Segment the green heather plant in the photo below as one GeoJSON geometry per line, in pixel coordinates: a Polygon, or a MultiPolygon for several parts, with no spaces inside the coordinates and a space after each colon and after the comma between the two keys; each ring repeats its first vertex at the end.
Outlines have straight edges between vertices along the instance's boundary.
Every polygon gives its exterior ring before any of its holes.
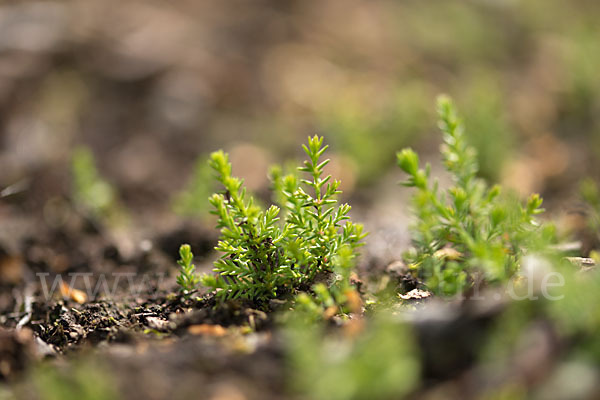
{"type": "Polygon", "coordinates": [[[177,261],[180,266],[180,273],[176,281],[185,297],[195,290],[201,279],[196,275],[195,266],[192,262],[194,257],[189,244],[182,244],[179,249],[180,259],[177,261]]]}
{"type": "Polygon", "coordinates": [[[351,275],[354,264],[355,253],[350,246],[344,245],[333,259],[333,279],[329,286],[321,282],[317,283],[312,286],[313,298],[305,292],[300,293],[296,298],[297,308],[303,315],[307,321],[317,321],[341,314],[345,318],[347,314],[353,312],[358,314],[361,310],[362,302],[356,288],[351,282],[351,275]]]}
{"type": "Polygon", "coordinates": [[[534,217],[543,211],[540,207],[543,200],[536,194],[532,195],[524,206],[513,197],[501,195],[500,186],[490,187],[477,176],[479,168],[476,152],[466,141],[463,125],[456,112],[451,100],[445,96],[440,96],[437,101],[440,128],[443,134],[442,154],[445,167],[452,176],[453,184],[445,190],[440,189],[437,180],[430,180],[430,166],[420,169],[418,156],[412,149],[405,149],[397,154],[398,166],[409,175],[405,185],[417,190],[412,200],[417,222],[413,230],[414,249],[406,255],[410,267],[420,278],[425,280],[430,290],[438,294],[452,295],[468,289],[475,279],[481,278],[488,282],[499,282],[508,280],[518,269],[520,260],[525,251],[530,250],[540,241],[537,237],[545,237],[534,217]]]}
{"type": "Polygon", "coordinates": [[[212,154],[209,163],[226,191],[212,195],[210,201],[218,218],[217,227],[221,229],[221,237],[216,249],[222,253],[214,268],[215,275],[206,275],[201,279],[204,285],[217,291],[217,296],[223,299],[240,298],[264,300],[287,294],[293,294],[300,289],[309,289],[319,274],[333,273],[333,259],[345,245],[355,251],[363,237],[362,226],[349,221],[350,206],[346,204],[337,205],[336,196],[341,193],[338,189],[340,182],[324,175],[324,168],[329,160],[320,160],[327,147],[323,145],[323,139],[315,136],[303,147],[309,158],[299,170],[309,179],[300,179],[296,173],[274,175],[275,197],[283,203],[285,215],[280,217],[280,207],[273,205],[266,209],[259,207],[243,186],[243,181],[231,175],[231,165],[226,154],[220,150],[212,154]]]}

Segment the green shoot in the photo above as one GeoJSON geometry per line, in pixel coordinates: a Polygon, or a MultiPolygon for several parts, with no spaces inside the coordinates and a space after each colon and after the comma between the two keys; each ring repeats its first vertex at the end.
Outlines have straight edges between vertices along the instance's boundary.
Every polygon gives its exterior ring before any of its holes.
{"type": "Polygon", "coordinates": [[[110,184],[101,177],[97,169],[94,157],[91,151],[85,147],[79,147],[73,153],[71,166],[73,183],[73,195],[75,203],[85,212],[91,216],[99,220],[115,220],[120,213],[116,192],[110,184]]]}
{"type": "Polygon", "coordinates": [[[180,258],[177,263],[180,265],[180,273],[177,278],[177,282],[184,296],[187,296],[195,290],[200,280],[195,271],[195,266],[192,262],[194,257],[189,244],[184,244],[180,246],[179,252],[180,258]]]}
{"type": "Polygon", "coordinates": [[[437,181],[431,181],[429,164],[423,169],[419,169],[419,158],[412,149],[403,149],[397,156],[399,167],[409,176],[403,184],[418,189],[412,200],[417,221],[414,227],[414,250],[406,255],[410,265],[435,293],[450,295],[463,292],[473,285],[477,274],[488,282],[506,281],[518,270],[520,258],[526,249],[533,245],[534,232],[540,230],[534,216],[544,211],[541,207],[542,199],[536,194],[531,196],[525,206],[508,196],[503,197],[499,186],[488,187],[484,181],[477,177],[479,167],[475,150],[467,143],[462,122],[458,117],[451,99],[442,95],[438,100],[439,126],[443,134],[442,156],[446,168],[453,178],[453,185],[444,191],[440,190],[437,181]]]}
{"type": "Polygon", "coordinates": [[[303,288],[309,289],[319,273],[329,274],[333,272],[333,260],[343,246],[349,246],[353,251],[360,246],[363,237],[362,226],[349,221],[350,206],[346,204],[338,206],[336,196],[340,194],[338,181],[331,180],[331,176],[324,176],[324,168],[329,160],[320,160],[327,147],[323,145],[323,139],[315,136],[303,147],[309,158],[298,171],[306,173],[308,179],[299,179],[296,174],[283,175],[280,168],[272,170],[277,199],[284,203],[285,217],[280,217],[280,207],[273,205],[266,210],[259,207],[243,186],[243,181],[231,175],[231,166],[227,154],[219,150],[211,155],[209,164],[216,174],[216,178],[224,188],[224,192],[215,194],[209,199],[218,218],[217,228],[221,229],[221,237],[216,249],[223,254],[215,264],[215,274],[202,277],[202,283],[215,291],[222,299],[245,298],[259,301],[294,293],[303,288]]]}

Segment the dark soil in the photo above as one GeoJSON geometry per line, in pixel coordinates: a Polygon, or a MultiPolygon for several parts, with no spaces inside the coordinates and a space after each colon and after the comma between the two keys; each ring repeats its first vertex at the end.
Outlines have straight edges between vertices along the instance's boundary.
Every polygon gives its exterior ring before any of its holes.
{"type": "MultiPolygon", "coordinates": [[[[215,232],[194,225],[179,226],[138,243],[118,242],[113,232],[71,210],[68,222],[54,229],[36,216],[19,214],[19,220],[28,222],[17,232],[4,232],[6,239],[0,242],[1,258],[0,322],[4,328],[0,331],[0,379],[16,384],[27,381],[28,371],[42,361],[66,370],[78,368],[81,359],[104,365],[118,380],[117,384],[126,399],[159,399],[171,394],[178,398],[194,397],[200,389],[208,396],[235,395],[238,391],[246,398],[264,399],[278,398],[284,394],[284,366],[282,352],[272,332],[272,311],[268,304],[256,305],[233,301],[217,306],[212,294],[196,293],[187,299],[180,295],[175,283],[177,249],[182,242],[191,242],[199,269],[210,268],[209,254],[216,243],[215,232]],[[62,291],[60,282],[51,288],[58,276],[69,287],[94,295],[81,301],[76,294],[62,291]]],[[[20,212],[16,206],[11,211],[20,212]]]]}

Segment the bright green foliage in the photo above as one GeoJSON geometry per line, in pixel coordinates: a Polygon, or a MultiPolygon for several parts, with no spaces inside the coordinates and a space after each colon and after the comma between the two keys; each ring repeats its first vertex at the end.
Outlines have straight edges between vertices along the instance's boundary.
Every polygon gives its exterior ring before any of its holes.
{"type": "Polygon", "coordinates": [[[200,281],[200,279],[195,272],[195,266],[192,262],[194,257],[189,244],[182,244],[179,249],[180,259],[177,261],[181,268],[179,276],[177,278],[177,282],[182,292],[187,295],[195,289],[200,281]]]}
{"type": "Polygon", "coordinates": [[[419,158],[413,150],[405,149],[397,154],[399,167],[409,175],[404,185],[418,189],[413,199],[417,222],[414,228],[414,239],[415,251],[407,255],[408,260],[421,278],[426,279],[429,288],[436,293],[450,295],[462,292],[472,283],[475,274],[490,282],[505,281],[518,270],[519,260],[525,249],[533,245],[533,232],[539,229],[534,216],[542,212],[541,206],[542,200],[537,194],[532,195],[524,206],[510,196],[501,196],[499,186],[490,187],[477,176],[478,166],[476,151],[466,142],[463,126],[449,97],[441,96],[438,101],[439,126],[443,134],[442,156],[446,168],[453,178],[453,185],[445,190],[440,190],[437,181],[431,181],[429,164],[424,170],[419,168],[419,158]]]}
{"type": "Polygon", "coordinates": [[[600,191],[595,181],[589,178],[582,181],[580,185],[580,190],[581,196],[586,203],[590,205],[593,209],[600,210],[600,191]]]}
{"type": "Polygon", "coordinates": [[[215,264],[216,276],[205,276],[202,281],[204,285],[218,290],[217,295],[223,298],[245,298],[262,300],[293,292],[297,289],[310,287],[317,274],[331,272],[333,268],[332,260],[342,246],[347,245],[353,249],[359,246],[362,238],[362,226],[351,223],[348,216],[350,208],[347,204],[336,206],[339,182],[323,176],[323,169],[327,162],[320,159],[327,147],[322,147],[322,139],[314,136],[304,148],[310,159],[299,170],[305,172],[310,179],[299,179],[296,174],[285,175],[278,174],[273,186],[277,189],[276,198],[285,201],[286,214],[282,221],[279,216],[280,208],[274,205],[265,210],[257,206],[253,198],[247,194],[242,181],[231,175],[231,165],[226,154],[220,151],[211,154],[210,165],[217,174],[217,179],[225,188],[225,194],[215,194],[209,199],[219,220],[217,227],[221,229],[221,237],[216,249],[224,254],[215,264]]]}
{"type": "Polygon", "coordinates": [[[407,326],[382,315],[376,315],[372,320],[351,322],[359,325],[363,323],[367,326],[362,332],[347,335],[325,334],[320,324],[305,325],[302,320],[294,320],[288,326],[288,338],[286,342],[290,347],[290,357],[293,375],[288,378],[293,390],[303,393],[307,398],[319,400],[401,399],[417,387],[419,381],[420,365],[413,336],[407,326]]]}
{"type": "Polygon", "coordinates": [[[192,178],[185,189],[175,196],[173,203],[173,208],[176,213],[180,215],[187,216],[203,217],[208,214],[210,205],[207,199],[211,194],[214,189],[213,184],[212,170],[207,162],[206,157],[199,157],[196,162],[192,178]]]}
{"type": "Polygon", "coordinates": [[[345,246],[340,249],[338,255],[334,256],[333,263],[334,270],[333,281],[329,286],[323,283],[318,283],[312,286],[313,298],[304,292],[300,293],[296,299],[299,311],[304,313],[308,321],[317,321],[322,319],[330,309],[336,314],[342,313],[342,315],[352,312],[359,313],[361,305],[360,297],[355,287],[351,283],[350,278],[354,263],[355,254],[350,246],[345,246]]]}
{"type": "Polygon", "coordinates": [[[73,183],[73,197],[77,205],[92,216],[101,220],[110,219],[114,220],[120,212],[118,204],[116,192],[110,184],[102,178],[98,172],[93,154],[87,147],[79,147],[73,152],[71,168],[73,183]]]}
{"type": "Polygon", "coordinates": [[[97,360],[87,359],[80,359],[71,364],[62,365],[58,369],[56,365],[44,364],[35,367],[32,374],[32,383],[25,392],[21,392],[17,398],[25,399],[36,398],[42,400],[77,400],[81,399],[94,400],[114,400],[122,398],[117,388],[117,380],[107,366],[97,360]]]}
{"type": "Polygon", "coordinates": [[[571,342],[574,347],[572,354],[576,358],[592,361],[595,366],[600,362],[600,344],[598,340],[598,332],[600,328],[600,310],[597,306],[600,302],[600,271],[597,266],[593,270],[583,273],[573,268],[571,264],[563,262],[559,265],[555,265],[555,269],[559,272],[565,284],[556,288],[552,294],[558,301],[544,301],[546,318],[554,322],[557,327],[556,331],[578,338],[571,342]]]}
{"type": "Polygon", "coordinates": [[[588,178],[582,181],[580,185],[580,194],[585,203],[590,207],[588,219],[588,226],[600,239],[600,190],[594,180],[588,178]]]}
{"type": "Polygon", "coordinates": [[[300,172],[296,162],[287,162],[284,167],[277,165],[273,165],[270,169],[268,175],[271,182],[271,188],[274,202],[280,207],[283,208],[282,213],[287,214],[288,211],[285,205],[289,196],[284,193],[293,193],[297,187],[300,179],[300,172]]]}
{"type": "MultiPolygon", "coordinates": [[[[561,348],[561,355],[558,367],[575,363],[584,367],[584,371],[573,376],[583,377],[589,374],[588,368],[596,376],[597,366],[600,361],[600,343],[597,338],[600,327],[600,310],[596,305],[600,304],[600,270],[596,268],[584,272],[562,257],[546,257],[540,258],[536,256],[533,260],[533,267],[546,272],[544,280],[517,283],[515,291],[518,297],[526,300],[510,302],[502,313],[494,322],[481,356],[482,360],[497,369],[501,364],[514,369],[508,360],[522,350],[523,338],[529,334],[528,330],[538,321],[544,321],[548,329],[557,335],[557,342],[567,344],[561,348]],[[544,286],[544,282],[552,283],[544,286]]],[[[566,394],[555,398],[567,398],[582,383],[574,379],[572,385],[566,385],[566,394]]],[[[548,389],[556,390],[555,385],[549,385],[548,389]]],[[[545,395],[539,398],[548,398],[552,396],[545,395]]]]}
{"type": "Polygon", "coordinates": [[[319,161],[328,146],[322,146],[323,139],[316,136],[309,139],[308,147],[303,144],[303,148],[309,157],[298,170],[309,175],[310,179],[302,179],[298,181],[293,175],[284,177],[284,185],[282,193],[286,199],[285,207],[288,211],[286,222],[286,226],[291,234],[288,247],[302,265],[313,265],[305,272],[311,281],[317,273],[323,271],[331,271],[332,259],[345,243],[354,249],[360,245],[360,241],[364,236],[362,232],[362,226],[351,222],[348,215],[351,207],[347,204],[343,204],[337,207],[336,195],[342,193],[338,189],[340,182],[336,180],[331,181],[331,175],[324,176],[323,171],[329,160],[319,161]]]}

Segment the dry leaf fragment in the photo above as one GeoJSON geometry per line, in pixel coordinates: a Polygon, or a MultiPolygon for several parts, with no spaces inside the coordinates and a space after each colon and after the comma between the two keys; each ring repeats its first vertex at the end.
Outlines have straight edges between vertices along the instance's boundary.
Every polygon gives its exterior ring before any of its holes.
{"type": "Polygon", "coordinates": [[[323,318],[326,320],[328,320],[335,316],[338,311],[338,310],[337,306],[328,306],[323,313],[323,318]]]}
{"type": "Polygon", "coordinates": [[[0,281],[15,284],[22,282],[23,274],[22,261],[21,257],[5,255],[6,256],[2,257],[2,250],[0,247],[0,281]]]}
{"type": "Polygon", "coordinates": [[[236,387],[231,384],[226,382],[227,383],[219,384],[210,398],[210,400],[248,400],[245,394],[236,387]]]}
{"type": "Polygon", "coordinates": [[[352,313],[360,313],[362,308],[362,301],[360,296],[356,290],[350,289],[344,292],[344,294],[347,299],[347,304],[349,308],[352,313]]]}
{"type": "Polygon", "coordinates": [[[343,325],[343,329],[345,336],[351,338],[355,338],[364,331],[365,325],[363,318],[353,318],[343,325]]]}
{"type": "Polygon", "coordinates": [[[146,317],[146,321],[148,326],[153,329],[161,331],[167,330],[169,323],[167,320],[156,317],[146,317]]]}
{"type": "Polygon", "coordinates": [[[573,257],[565,257],[565,259],[575,266],[579,268],[579,272],[586,272],[592,270],[594,270],[597,266],[596,262],[593,258],[573,257]]]}
{"type": "Polygon", "coordinates": [[[431,296],[430,292],[418,289],[414,289],[405,294],[400,294],[398,295],[401,299],[406,300],[417,300],[427,298],[431,296]]]}
{"type": "Polygon", "coordinates": [[[457,260],[462,257],[462,253],[455,249],[450,247],[446,247],[436,251],[433,256],[439,259],[457,260]]]}
{"type": "Polygon", "coordinates": [[[221,337],[225,335],[227,331],[224,327],[220,325],[204,324],[199,324],[197,325],[192,325],[188,327],[188,332],[193,335],[206,335],[210,336],[221,337]]]}
{"type": "Polygon", "coordinates": [[[87,301],[87,295],[83,291],[70,287],[67,283],[61,282],[60,290],[62,297],[69,298],[77,303],[82,304],[87,301]]]}

